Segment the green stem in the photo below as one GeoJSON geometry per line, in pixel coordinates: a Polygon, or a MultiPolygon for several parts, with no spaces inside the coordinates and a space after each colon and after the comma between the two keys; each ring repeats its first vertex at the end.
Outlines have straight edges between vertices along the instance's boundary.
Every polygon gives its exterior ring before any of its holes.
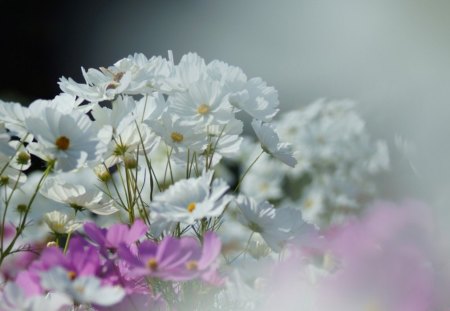
{"type": "Polygon", "coordinates": [[[54,161],[52,161],[47,163],[47,167],[40,179],[32,196],[29,202],[22,218],[18,227],[17,228],[16,233],[14,237],[6,249],[0,255],[0,267],[4,260],[10,253],[15,245],[18,238],[22,233],[26,226],[26,222],[28,214],[35,199],[39,191],[42,184],[46,178],[52,170],[54,166],[54,161]]]}
{"type": "Polygon", "coordinates": [[[245,171],[239,180],[238,184],[237,185],[234,190],[234,192],[237,192],[243,180],[247,174],[254,165],[262,155],[264,152],[264,150],[261,151],[261,152],[256,158],[245,171]]]}

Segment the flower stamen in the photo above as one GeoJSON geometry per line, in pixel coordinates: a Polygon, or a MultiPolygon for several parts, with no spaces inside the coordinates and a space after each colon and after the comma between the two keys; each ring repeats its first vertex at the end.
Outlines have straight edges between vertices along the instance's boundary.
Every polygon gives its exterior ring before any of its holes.
{"type": "Polygon", "coordinates": [[[158,269],[158,263],[156,259],[152,258],[147,261],[147,266],[150,270],[154,271],[158,269]]]}
{"type": "Polygon", "coordinates": [[[197,112],[202,115],[204,115],[208,113],[209,113],[210,109],[209,105],[205,104],[200,104],[197,109],[197,112]]]}
{"type": "Polygon", "coordinates": [[[198,269],[198,265],[197,261],[193,260],[186,262],[186,267],[187,269],[193,271],[191,270],[196,270],[198,269]]]}
{"type": "Polygon", "coordinates": [[[70,139],[65,136],[60,136],[55,140],[55,144],[59,150],[63,150],[63,151],[68,149],[70,145],[70,139]]]}
{"type": "Polygon", "coordinates": [[[179,143],[183,141],[184,137],[181,133],[177,132],[172,132],[170,136],[173,142],[179,143]]]}
{"type": "Polygon", "coordinates": [[[192,202],[188,204],[187,207],[188,212],[192,213],[196,208],[196,203],[194,202],[192,202]]]}

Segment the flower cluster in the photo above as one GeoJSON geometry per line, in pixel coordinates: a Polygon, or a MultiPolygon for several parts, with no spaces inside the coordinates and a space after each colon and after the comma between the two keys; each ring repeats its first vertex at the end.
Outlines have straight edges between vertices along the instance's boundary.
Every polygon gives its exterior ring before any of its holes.
{"type": "MultiPolygon", "coordinates": [[[[284,114],[276,123],[281,138],[294,144],[293,155],[298,164],[294,169],[281,168],[269,158],[263,157],[255,165],[255,169],[250,172],[242,185],[242,191],[256,198],[271,200],[275,202],[286,201],[301,208],[303,219],[307,222],[320,227],[325,227],[335,223],[341,223],[351,216],[360,212],[361,207],[365,206],[376,193],[376,189],[370,177],[375,174],[388,168],[389,164],[389,158],[386,143],[382,141],[372,142],[369,136],[363,120],[355,110],[355,103],[347,100],[333,101],[318,100],[302,109],[295,110],[284,114]]],[[[245,154],[254,154],[254,147],[244,151],[245,154]]]]}
{"type": "MultiPolygon", "coordinates": [[[[232,186],[219,176],[222,158],[238,159],[243,140],[243,113],[252,119],[252,126],[261,143],[261,150],[292,167],[296,164],[290,144],[280,142],[271,120],[279,111],[278,92],[260,78],[247,78],[241,69],[219,61],[206,62],[194,52],[184,55],[177,65],[169,51],[169,58],[155,57],[148,59],[140,53],[130,56],[107,68],[82,70],[85,81],[81,83],[62,77],[59,84],[63,93],[50,100],[37,100],[28,105],[0,101],[1,221],[0,270],[6,285],[2,292],[2,309],[57,309],[67,306],[90,306],[94,308],[126,308],[127,304],[140,302],[167,308],[187,303],[184,292],[195,291],[207,293],[224,284],[225,279],[217,272],[222,243],[216,233],[230,213],[240,209],[246,226],[259,233],[274,251],[280,251],[286,241],[292,238],[301,223],[301,214],[290,214],[291,209],[276,211],[274,206],[232,193],[232,186]],[[291,225],[279,224],[292,215],[291,225]],[[7,272],[6,267],[17,266],[14,272],[7,272]],[[46,171],[40,173],[35,169],[43,165],[46,171]],[[25,261],[22,254],[34,254],[25,261]]],[[[193,298],[190,303],[198,306],[199,302],[193,298]]]]}
{"type": "Polygon", "coordinates": [[[82,70],[84,82],[62,77],[59,82],[62,93],[51,100],[37,100],[27,105],[0,101],[0,310],[271,310],[275,309],[330,310],[323,297],[348,310],[349,291],[358,292],[358,309],[424,310],[438,306],[430,297],[445,297],[433,293],[434,271],[425,264],[435,258],[424,256],[426,247],[408,239],[392,242],[389,237],[400,232],[429,232],[413,211],[407,215],[383,204],[363,210],[375,192],[371,175],[388,168],[389,159],[384,142],[372,142],[361,118],[350,101],[325,102],[321,100],[301,110],[289,112],[276,119],[279,109],[278,92],[260,78],[248,78],[241,69],[216,60],[208,63],[195,53],[186,54],[176,64],[170,51],[169,56],[146,58],[142,53],[129,56],[106,68],[82,70]],[[393,278],[374,275],[375,269],[367,269],[367,262],[380,269],[385,268],[393,278]],[[399,296],[395,299],[379,294],[379,289],[386,286],[399,296]],[[360,287],[367,279],[373,280],[374,287],[360,287]],[[244,135],[244,129],[252,132],[257,141],[244,135]],[[403,262],[409,262],[396,274],[394,270],[403,262]],[[400,290],[403,279],[412,285],[400,290]],[[416,277],[407,277],[412,269],[416,277]]]}

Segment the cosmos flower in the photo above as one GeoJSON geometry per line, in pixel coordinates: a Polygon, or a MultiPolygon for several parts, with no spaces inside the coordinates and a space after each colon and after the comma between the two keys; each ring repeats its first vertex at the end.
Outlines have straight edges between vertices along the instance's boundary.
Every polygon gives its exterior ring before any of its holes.
{"type": "Polygon", "coordinates": [[[54,293],[45,295],[39,295],[27,297],[20,287],[14,283],[10,282],[5,285],[2,291],[0,291],[0,310],[7,311],[25,310],[28,311],[51,310],[60,310],[63,308],[69,308],[73,303],[69,297],[63,294],[58,294],[54,293]]]}
{"type": "Polygon", "coordinates": [[[111,252],[115,253],[121,244],[123,244],[129,247],[135,242],[144,236],[148,229],[144,222],[138,219],[130,227],[124,224],[113,224],[108,229],[100,228],[93,222],[86,223],[84,226],[84,230],[89,238],[97,245],[103,254],[107,254],[107,252],[111,252]]]}
{"type": "Polygon", "coordinates": [[[289,166],[294,167],[297,162],[292,153],[291,145],[287,143],[280,143],[279,138],[272,125],[268,123],[264,123],[258,120],[252,120],[252,126],[261,144],[262,149],[267,153],[273,156],[289,166]]]}
{"type": "Polygon", "coordinates": [[[301,216],[298,210],[288,207],[276,208],[267,202],[263,202],[257,203],[254,199],[241,195],[236,200],[237,205],[242,213],[239,219],[240,222],[254,232],[259,234],[275,252],[279,252],[287,241],[298,233],[302,226],[301,216]]]}
{"type": "Polygon", "coordinates": [[[95,189],[87,189],[82,185],[76,185],[65,182],[56,178],[49,178],[42,187],[40,191],[42,195],[57,202],[65,204],[77,211],[81,211],[86,209],[93,213],[100,215],[111,215],[119,210],[115,205],[113,200],[108,198],[103,192],[95,189]]]}
{"type": "Polygon", "coordinates": [[[174,117],[167,113],[162,115],[161,120],[150,120],[149,124],[155,133],[160,136],[167,145],[174,149],[175,152],[178,152],[180,148],[199,152],[207,145],[206,135],[200,133],[198,128],[196,128],[189,124],[184,123],[182,119],[174,117]]]}
{"type": "Polygon", "coordinates": [[[61,293],[65,294],[72,299],[73,303],[78,304],[90,304],[104,306],[108,306],[113,305],[121,301],[125,297],[125,292],[122,288],[118,286],[102,285],[101,279],[94,276],[82,276],[74,278],[71,275],[68,271],[61,267],[56,267],[41,273],[41,283],[44,288],[52,292],[61,293]]]}
{"type": "Polygon", "coordinates": [[[93,124],[86,115],[74,111],[70,113],[65,113],[48,107],[43,109],[41,115],[34,115],[26,118],[25,123],[27,128],[38,141],[28,144],[28,150],[33,154],[48,162],[53,160],[55,163],[54,169],[60,171],[68,171],[83,167],[89,163],[100,161],[106,150],[106,145],[101,135],[105,132],[98,133],[93,124]]]}
{"type": "Polygon", "coordinates": [[[107,68],[101,67],[100,70],[90,68],[86,71],[83,67],[82,71],[86,84],[80,84],[69,78],[62,77],[59,83],[60,87],[64,92],[75,95],[92,102],[97,102],[105,100],[110,100],[119,94],[148,94],[159,90],[169,92],[174,87],[170,80],[173,70],[173,65],[165,59],[161,57],[155,57],[148,59],[142,54],[136,54],[118,61],[114,65],[107,68]]]}
{"type": "Polygon", "coordinates": [[[119,255],[132,266],[131,273],[139,275],[145,275],[159,278],[165,280],[181,281],[202,277],[206,280],[210,280],[215,273],[216,266],[213,265],[220,253],[221,243],[215,234],[210,232],[204,234],[203,247],[192,237],[183,237],[179,239],[171,237],[165,237],[159,244],[152,241],[144,241],[138,246],[136,254],[131,253],[127,247],[123,246],[119,249],[119,255]]]}
{"type": "Polygon", "coordinates": [[[82,226],[82,222],[74,220],[74,218],[55,210],[55,211],[48,213],[44,214],[44,220],[50,229],[55,233],[62,234],[66,234],[74,232],[82,226]]]}
{"type": "Polygon", "coordinates": [[[224,195],[229,187],[223,180],[217,179],[212,182],[213,172],[208,172],[197,178],[185,179],[177,182],[171,186],[165,191],[156,196],[150,207],[152,211],[157,219],[161,218],[173,222],[181,222],[185,224],[193,224],[198,220],[207,217],[217,217],[221,215],[227,204],[231,201],[231,197],[224,195]]]}

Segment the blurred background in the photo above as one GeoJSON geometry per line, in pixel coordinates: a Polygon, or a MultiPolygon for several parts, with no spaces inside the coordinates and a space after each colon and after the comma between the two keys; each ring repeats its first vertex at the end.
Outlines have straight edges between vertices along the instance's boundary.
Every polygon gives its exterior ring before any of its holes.
{"type": "Polygon", "coordinates": [[[0,98],[27,104],[38,98],[52,98],[60,92],[57,83],[60,76],[72,77],[77,81],[82,81],[80,68],[106,66],[134,52],[141,52],[147,55],[167,55],[167,50],[172,50],[177,62],[184,53],[191,51],[197,52],[208,61],[219,59],[241,67],[249,77],[259,76],[278,89],[282,110],[287,110],[306,105],[318,98],[338,99],[349,98],[360,102],[359,108],[374,138],[384,139],[391,145],[392,171],[379,178],[383,196],[390,198],[414,197],[423,199],[435,206],[438,213],[447,211],[450,201],[450,102],[450,1],[446,0],[291,0],[271,1],[267,0],[225,1],[98,1],[50,1],[0,1],[1,57],[0,98]],[[394,142],[396,136],[401,137],[401,148],[396,148],[394,142]]]}

